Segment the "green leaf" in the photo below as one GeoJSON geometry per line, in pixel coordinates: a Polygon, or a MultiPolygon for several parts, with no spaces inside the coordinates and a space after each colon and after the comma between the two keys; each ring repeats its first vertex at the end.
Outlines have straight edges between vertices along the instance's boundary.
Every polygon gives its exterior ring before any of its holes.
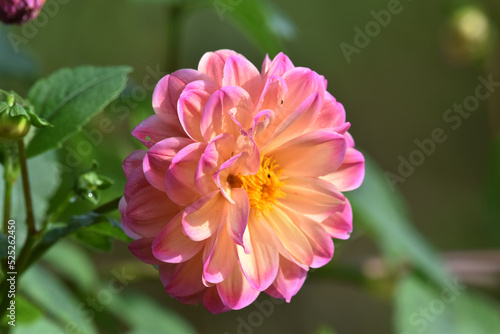
{"type": "Polygon", "coordinates": [[[93,250],[98,251],[108,252],[112,250],[113,245],[109,237],[96,233],[87,231],[87,229],[82,229],[72,234],[72,237],[86,246],[93,250]]]}
{"type": "Polygon", "coordinates": [[[53,321],[43,317],[39,317],[36,322],[28,323],[17,324],[13,331],[12,329],[12,334],[23,334],[44,333],[64,333],[64,328],[63,328],[55,323],[53,321]]]}
{"type": "Polygon", "coordinates": [[[117,239],[128,243],[133,240],[124,233],[119,222],[107,216],[101,216],[107,220],[105,221],[90,225],[72,234],[73,238],[84,244],[94,250],[108,252],[112,250],[113,243],[111,239],[117,239]]]}
{"type": "Polygon", "coordinates": [[[442,286],[438,288],[434,285],[425,282],[415,275],[409,275],[401,280],[395,294],[395,304],[396,308],[395,319],[396,332],[404,334],[415,334],[419,333],[434,334],[450,333],[459,334],[485,334],[496,333],[500,328],[500,314],[498,306],[481,297],[472,295],[465,287],[450,279],[442,286]]]}
{"type": "Polygon", "coordinates": [[[94,212],[90,212],[83,215],[70,217],[71,218],[68,224],[55,223],[50,226],[48,231],[44,234],[40,242],[36,245],[31,258],[30,263],[37,261],[51,246],[62,238],[70,234],[75,232],[84,227],[89,226],[95,223],[102,221],[103,217],[94,212]]]}
{"type": "Polygon", "coordinates": [[[283,50],[282,39],[292,39],[295,35],[297,30],[295,26],[276,5],[266,0],[241,0],[237,1],[231,0],[216,0],[207,2],[215,11],[220,20],[223,21],[227,17],[231,19],[237,25],[265,52],[272,54],[276,54],[283,50]]]}
{"type": "Polygon", "coordinates": [[[127,74],[132,70],[128,67],[100,67],[83,66],[72,69],[62,69],[45,79],[40,80],[33,86],[28,95],[29,101],[34,105],[36,113],[53,125],[53,128],[45,128],[39,129],[31,140],[27,150],[28,156],[32,157],[59,145],[76,132],[107,105],[116,98],[125,87],[127,74]]]}
{"type": "Polygon", "coordinates": [[[71,281],[82,291],[90,291],[91,288],[99,284],[99,278],[96,270],[95,270],[93,262],[87,253],[75,244],[63,240],[59,242],[46,252],[42,260],[47,263],[60,275],[71,281]]]}
{"type": "Polygon", "coordinates": [[[364,181],[362,186],[348,195],[352,205],[355,225],[359,223],[367,232],[371,234],[390,262],[400,264],[404,263],[413,265],[439,284],[448,279],[448,275],[435,252],[426,242],[412,225],[407,216],[401,196],[396,192],[391,191],[382,172],[365,153],[366,163],[366,172],[364,181]]]}
{"type": "Polygon", "coordinates": [[[48,271],[39,266],[33,266],[21,277],[20,289],[32,300],[42,307],[46,314],[50,314],[51,318],[55,318],[63,327],[77,329],[81,333],[90,334],[97,333],[96,329],[93,322],[89,321],[88,315],[81,310],[86,308],[85,301],[78,299],[70,293],[67,287],[63,285],[61,281],[48,271]]]}
{"type": "Polygon", "coordinates": [[[134,241],[124,233],[120,223],[110,217],[106,217],[108,221],[100,223],[95,224],[85,228],[85,232],[91,232],[105,236],[107,236],[119,240],[129,243],[129,242],[134,241]]]}
{"type": "Polygon", "coordinates": [[[41,310],[20,294],[17,294],[15,299],[16,303],[16,323],[31,323],[35,321],[43,315],[43,311],[41,310]]]}
{"type": "Polygon", "coordinates": [[[177,314],[164,308],[154,301],[144,295],[134,294],[123,295],[115,295],[109,307],[111,311],[131,327],[131,330],[125,334],[161,333],[192,334],[198,333],[190,324],[177,314]]]}
{"type": "MultiPolygon", "coordinates": [[[[28,160],[28,170],[30,182],[32,199],[34,208],[35,220],[39,229],[40,223],[44,220],[49,204],[50,199],[57,189],[61,180],[60,175],[59,164],[57,159],[57,155],[55,151],[50,151],[28,160]]],[[[16,241],[18,246],[21,246],[26,237],[27,230],[25,222],[26,216],[21,176],[19,177],[13,189],[12,198],[11,217],[16,223],[16,241]]],[[[0,177],[0,193],[3,194],[4,188],[4,180],[0,177]]],[[[3,175],[3,166],[0,165],[0,175],[3,175]]],[[[3,213],[3,208],[0,204],[0,213],[3,213]]]]}

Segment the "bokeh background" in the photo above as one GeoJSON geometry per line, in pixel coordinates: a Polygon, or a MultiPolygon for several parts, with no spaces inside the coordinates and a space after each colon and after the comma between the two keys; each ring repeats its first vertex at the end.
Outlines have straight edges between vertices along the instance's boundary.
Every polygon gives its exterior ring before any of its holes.
{"type": "MultiPolygon", "coordinates": [[[[33,32],[19,46],[21,53],[15,54],[6,37],[8,31],[26,37],[26,28],[3,26],[0,54],[0,89],[14,89],[24,95],[37,77],[46,76],[60,68],[82,65],[130,65],[134,69],[119,109],[109,108],[85,127],[86,131],[94,129],[102,118],[112,118],[115,128],[74,163],[71,154],[81,140],[90,140],[85,134],[76,135],[57,151],[61,161],[73,161],[72,174],[91,168],[93,158],[99,162],[98,172],[115,180],[114,186],[102,193],[102,202],[121,195],[125,182],[120,162],[140,144],[129,134],[136,124],[152,113],[151,102],[152,87],[143,80],[152,76],[157,80],[175,68],[195,68],[203,53],[223,48],[237,50],[259,67],[266,53],[273,57],[278,49],[284,51],[296,66],[308,67],[325,76],[328,81],[328,90],[345,106],[357,146],[381,167],[382,172],[397,173],[400,155],[406,159],[417,147],[414,141],[430,138],[433,129],[442,128],[447,137],[404,182],[395,186],[407,204],[409,215],[417,230],[445,257],[451,258],[458,251],[474,256],[480,251],[500,249],[500,233],[499,216],[494,214],[500,204],[493,196],[498,191],[491,178],[498,149],[500,94],[499,88],[454,130],[442,119],[445,112],[475,92],[479,75],[500,82],[500,52],[497,28],[500,23],[500,3],[494,0],[472,1],[400,1],[400,13],[391,16],[391,21],[369,40],[369,44],[347,58],[341,48],[343,42],[355,47],[356,27],[364,31],[366,24],[375,20],[371,12],[385,10],[392,1],[382,0],[358,1],[325,1],[274,0],[273,4],[287,19],[276,17],[273,21],[280,35],[279,44],[264,45],[255,36],[244,31],[232,15],[240,9],[238,4],[220,16],[215,9],[215,2],[195,11],[187,11],[178,25],[172,23],[172,11],[181,1],[150,1],[88,0],[57,3],[57,13],[33,32]],[[169,49],[167,43],[175,36],[176,50],[169,49]]],[[[135,277],[124,289],[123,294],[147,294],[160,305],[184,318],[200,333],[315,333],[319,328],[327,334],[333,328],[339,333],[393,333],[393,312],[389,288],[365,289],[347,279],[325,279],[321,268],[310,274],[304,286],[290,304],[273,304],[274,311],[257,326],[241,326],[242,321],[248,323],[257,306],[252,305],[243,310],[214,316],[201,307],[183,305],[165,294],[155,269],[136,260],[123,242],[115,241],[112,252],[93,252],[72,241],[64,245],[90,258],[89,267],[106,284],[113,276],[112,271],[125,269],[135,277]]],[[[372,271],[379,252],[372,239],[356,228],[350,241],[339,243],[332,265],[347,263],[372,271]]],[[[111,319],[106,311],[96,313],[100,333],[114,333],[116,328],[125,331],[124,325],[111,319]]],[[[478,287],[495,298],[500,296],[497,283],[478,287]]],[[[76,211],[85,212],[91,206],[82,204],[76,211]]],[[[267,295],[259,297],[259,302],[271,300],[267,295]]],[[[75,289],[74,283],[66,282],[70,289],[75,289]]],[[[47,270],[57,272],[49,263],[47,270]]]]}

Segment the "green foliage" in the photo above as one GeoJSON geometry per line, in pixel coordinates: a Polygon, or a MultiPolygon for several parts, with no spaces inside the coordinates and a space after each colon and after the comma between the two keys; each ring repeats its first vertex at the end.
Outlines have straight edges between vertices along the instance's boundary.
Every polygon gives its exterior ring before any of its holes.
{"type": "Polygon", "coordinates": [[[152,300],[143,295],[135,294],[131,294],[124,296],[117,296],[113,300],[110,306],[111,311],[129,325],[132,329],[124,334],[161,333],[190,334],[197,334],[196,330],[183,319],[176,314],[162,307],[152,300]]]}
{"type": "Polygon", "coordinates": [[[35,133],[27,149],[28,156],[32,157],[59,145],[76,132],[107,105],[116,98],[125,86],[127,73],[132,70],[128,67],[100,67],[83,66],[72,69],[62,69],[45,79],[39,80],[32,88],[28,94],[28,98],[34,106],[36,113],[52,124],[53,128],[41,129],[35,133]]]}
{"type": "Polygon", "coordinates": [[[57,278],[53,274],[39,266],[35,265],[29,269],[22,278],[22,286],[21,291],[27,295],[32,300],[44,310],[45,316],[56,320],[60,331],[67,330],[66,325],[69,328],[78,328],[80,332],[87,334],[97,333],[95,325],[86,318],[84,313],[79,310],[84,303],[74,296],[66,286],[57,278]]]}
{"type": "Polygon", "coordinates": [[[49,264],[51,268],[55,270],[60,275],[75,284],[80,291],[85,291],[98,285],[99,281],[98,273],[97,272],[92,261],[86,252],[76,245],[70,242],[63,240],[52,247],[43,257],[43,262],[49,264]]]}
{"type": "Polygon", "coordinates": [[[276,54],[283,50],[282,39],[292,39],[295,35],[297,30],[295,26],[276,5],[269,1],[265,0],[241,0],[237,1],[223,0],[216,0],[214,1],[208,1],[215,11],[220,20],[224,20],[227,16],[237,25],[265,52],[272,54],[276,54]]]}
{"type": "Polygon", "coordinates": [[[440,287],[427,283],[415,275],[410,275],[402,279],[395,294],[396,313],[394,318],[396,330],[406,334],[426,333],[431,334],[453,333],[458,334],[485,334],[496,333],[500,327],[500,313],[497,305],[480,296],[475,296],[466,291],[466,287],[458,283],[453,279],[448,280],[444,285],[440,287]]]}
{"type": "Polygon", "coordinates": [[[401,198],[396,192],[392,192],[385,180],[383,174],[372,160],[365,153],[366,161],[366,172],[365,179],[361,187],[348,195],[353,208],[354,222],[360,224],[374,239],[383,252],[387,260],[397,265],[408,264],[422,271],[429,277],[439,284],[448,277],[434,250],[428,245],[411,224],[408,218],[401,198]]]}

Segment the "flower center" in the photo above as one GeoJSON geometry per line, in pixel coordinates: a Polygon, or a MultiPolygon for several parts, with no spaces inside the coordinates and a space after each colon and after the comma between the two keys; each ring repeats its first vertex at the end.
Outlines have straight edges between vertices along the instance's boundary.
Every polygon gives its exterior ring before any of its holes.
{"type": "Polygon", "coordinates": [[[261,162],[259,170],[255,175],[240,175],[237,177],[241,183],[240,187],[245,189],[249,198],[250,208],[255,209],[257,214],[265,214],[272,210],[278,199],[286,197],[286,194],[281,189],[284,184],[279,178],[283,171],[276,162],[273,157],[261,157],[261,162]]]}

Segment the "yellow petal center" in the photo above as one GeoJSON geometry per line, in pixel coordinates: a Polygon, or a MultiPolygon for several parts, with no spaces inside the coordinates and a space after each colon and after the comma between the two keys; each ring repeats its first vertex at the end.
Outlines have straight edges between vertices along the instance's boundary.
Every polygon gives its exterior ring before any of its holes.
{"type": "Polygon", "coordinates": [[[286,196],[286,195],[282,190],[284,183],[280,180],[280,176],[283,171],[276,162],[273,157],[261,157],[261,162],[259,170],[255,175],[238,175],[238,178],[241,183],[240,187],[245,189],[249,198],[250,208],[254,208],[257,214],[267,214],[277,204],[277,200],[286,196]]]}

